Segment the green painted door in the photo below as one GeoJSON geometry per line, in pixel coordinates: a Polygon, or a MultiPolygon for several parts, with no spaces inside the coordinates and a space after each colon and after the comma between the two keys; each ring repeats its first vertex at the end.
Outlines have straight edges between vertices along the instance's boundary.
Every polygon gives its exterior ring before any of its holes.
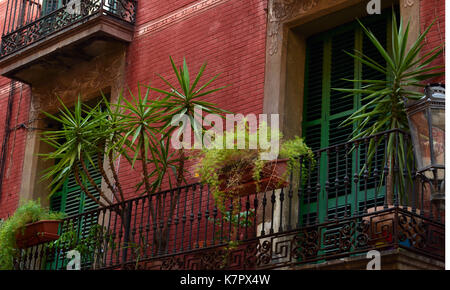
{"type": "MultiPolygon", "coordinates": [[[[352,132],[354,128],[350,126],[340,127],[341,122],[362,105],[361,96],[349,96],[345,93],[337,92],[331,88],[349,88],[353,86],[360,87],[360,83],[353,84],[342,79],[379,79],[385,77],[374,70],[366,67],[343,51],[354,53],[355,50],[360,51],[372,58],[381,61],[382,57],[372,46],[356,21],[311,37],[307,41],[303,130],[306,143],[315,150],[346,142],[351,139],[352,132]]],[[[343,148],[337,153],[322,154],[312,172],[309,184],[305,185],[305,194],[303,199],[301,223],[305,225],[324,222],[345,216],[350,216],[375,204],[379,205],[383,203],[382,191],[373,177],[355,186],[352,182],[354,173],[359,171],[365,161],[364,146],[361,146],[359,151],[346,154],[343,148]],[[347,175],[350,179],[350,186],[344,186],[344,180],[347,175]],[[328,180],[330,189],[326,195],[325,186],[328,180]]],[[[390,17],[389,13],[384,13],[379,16],[371,16],[362,20],[386,47],[387,29],[390,17]]],[[[380,146],[377,160],[381,163],[383,151],[380,146]]]]}
{"type": "MultiPolygon", "coordinates": [[[[96,203],[85,194],[77,183],[73,174],[71,174],[62,187],[61,190],[53,195],[50,200],[50,208],[54,211],[58,211],[66,213],[69,218],[85,212],[98,208],[98,204],[96,203]]],[[[70,226],[66,225],[60,230],[60,234],[61,234],[70,230],[75,231],[78,239],[82,239],[87,237],[91,228],[98,223],[98,214],[90,215],[86,220],[85,218],[79,219],[70,226]]],[[[66,254],[65,250],[64,251],[56,252],[52,262],[46,265],[51,269],[64,269],[68,261],[65,258],[66,254]],[[56,266],[56,260],[58,260],[58,264],[56,266]]],[[[98,169],[87,162],[88,166],[88,170],[97,185],[101,186],[102,177],[98,169]]],[[[84,180],[84,186],[97,198],[99,198],[99,194],[89,182],[90,181],[84,180]]],[[[85,266],[91,262],[91,257],[82,255],[82,266],[85,266]]],[[[93,162],[97,162],[97,158],[93,158],[93,162]]]]}

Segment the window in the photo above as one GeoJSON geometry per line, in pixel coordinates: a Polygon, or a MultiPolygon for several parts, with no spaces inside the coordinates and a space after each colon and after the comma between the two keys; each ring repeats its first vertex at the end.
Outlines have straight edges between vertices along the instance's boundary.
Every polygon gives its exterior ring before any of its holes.
{"type": "MultiPolygon", "coordinates": [[[[100,206],[86,194],[78,184],[73,173],[71,173],[59,190],[50,197],[50,210],[64,212],[69,218],[96,209],[100,206]]],[[[73,219],[69,224],[64,224],[60,229],[60,235],[69,231],[74,231],[79,240],[87,238],[94,226],[98,224],[98,211],[85,217],[73,219]]],[[[70,249],[64,249],[64,251],[54,251],[50,261],[47,264],[47,269],[64,269],[67,263],[66,254],[70,249]]],[[[97,166],[98,162],[98,157],[97,154],[91,157],[95,167],[87,160],[84,160],[89,173],[98,187],[101,187],[102,176],[97,166]]],[[[95,198],[100,198],[100,194],[87,179],[82,179],[83,185],[95,198]]],[[[93,262],[93,253],[82,253],[81,267],[88,266],[93,262]]],[[[98,99],[95,99],[87,104],[91,105],[95,105],[98,99]]],[[[58,125],[52,123],[52,128],[58,128],[58,125]]],[[[103,155],[101,162],[103,161],[103,155]]],[[[82,171],[80,166],[80,172],[82,171]]]]}
{"type": "MultiPolygon", "coordinates": [[[[356,21],[311,37],[306,41],[307,47],[306,53],[303,133],[306,143],[314,150],[347,142],[352,138],[353,126],[339,126],[343,121],[362,105],[361,96],[349,96],[345,93],[337,92],[331,88],[349,88],[362,85],[358,83],[354,84],[342,79],[379,79],[385,77],[375,70],[368,68],[344,52],[361,51],[368,56],[381,62],[383,59],[372,45],[356,21]]],[[[369,201],[375,205],[375,193],[377,189],[377,205],[382,199],[381,192],[373,177],[368,180],[366,189],[363,184],[356,189],[352,186],[345,188],[343,181],[346,175],[351,176],[364,164],[365,158],[363,149],[348,155],[343,151],[338,153],[332,153],[328,156],[323,155],[315,169],[311,183],[313,190],[303,200],[304,223],[322,222],[327,218],[332,221],[336,216],[340,218],[345,214],[353,214],[360,211],[367,189],[369,201]],[[331,184],[326,203],[326,199],[322,198],[317,199],[318,194],[325,195],[324,188],[328,173],[331,184]],[[318,181],[321,186],[320,193],[314,190],[318,181]],[[334,184],[335,179],[342,181],[334,184]],[[328,217],[325,209],[328,205],[328,217]],[[319,213],[317,218],[317,208],[319,213]]],[[[388,33],[388,22],[391,17],[388,12],[380,15],[367,17],[361,21],[372,31],[385,47],[388,33]]],[[[378,169],[381,165],[383,148],[379,147],[378,169]]]]}

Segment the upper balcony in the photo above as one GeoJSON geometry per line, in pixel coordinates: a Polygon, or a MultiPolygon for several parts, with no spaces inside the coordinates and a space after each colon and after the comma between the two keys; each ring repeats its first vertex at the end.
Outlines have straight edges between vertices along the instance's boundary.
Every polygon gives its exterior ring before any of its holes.
{"type": "Polygon", "coordinates": [[[116,46],[131,42],[133,35],[137,1],[133,0],[8,0],[5,11],[0,51],[0,74],[7,77],[31,84],[39,82],[41,77],[47,74],[48,70],[59,71],[62,67],[66,68],[83,61],[88,61],[95,57],[116,46]]]}

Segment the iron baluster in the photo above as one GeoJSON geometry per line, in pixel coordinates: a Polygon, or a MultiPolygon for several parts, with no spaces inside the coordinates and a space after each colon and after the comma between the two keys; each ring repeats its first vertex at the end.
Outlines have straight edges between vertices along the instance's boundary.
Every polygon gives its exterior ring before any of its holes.
{"type": "Polygon", "coordinates": [[[309,225],[310,223],[310,205],[312,192],[311,179],[312,171],[311,173],[312,162],[313,161],[309,160],[308,171],[308,176],[307,195],[307,206],[308,208],[306,212],[306,224],[309,225]]]}
{"type": "Polygon", "coordinates": [[[378,201],[378,196],[379,182],[379,178],[378,159],[378,148],[379,136],[377,135],[374,140],[375,154],[374,159],[375,157],[375,164],[373,176],[374,177],[375,201],[375,206],[374,210],[375,212],[377,211],[378,201]]]}
{"type": "Polygon", "coordinates": [[[364,208],[363,213],[367,213],[367,199],[368,181],[369,175],[368,168],[370,165],[369,166],[368,153],[368,138],[365,138],[364,141],[364,170],[363,174],[364,184],[364,208]]]}
{"type": "Polygon", "coordinates": [[[190,219],[190,223],[189,238],[188,249],[191,249],[192,247],[192,234],[194,218],[194,199],[196,187],[196,185],[193,185],[192,190],[192,197],[191,208],[190,219]]]}
{"type": "MultiPolygon", "coordinates": [[[[344,208],[345,212],[345,217],[348,217],[349,214],[348,213],[349,211],[347,210],[348,202],[348,191],[350,184],[349,168],[348,164],[349,146],[347,142],[345,145],[345,169],[344,186],[345,204],[344,208]]],[[[350,210],[351,212],[351,207],[350,210]]]]}
{"type": "Polygon", "coordinates": [[[271,201],[271,223],[270,234],[273,234],[274,232],[274,214],[276,198],[275,197],[275,190],[272,190],[271,201]]]}
{"type": "MultiPolygon", "coordinates": [[[[339,189],[339,172],[338,168],[339,164],[339,146],[336,146],[335,155],[336,153],[336,171],[334,183],[335,191],[335,209],[336,207],[335,216],[335,220],[337,223],[338,219],[338,213],[337,209],[338,207],[339,189]]],[[[346,209],[346,207],[344,210],[345,213],[346,209]]]]}
{"type": "Polygon", "coordinates": [[[300,156],[299,163],[299,178],[297,195],[298,199],[297,216],[297,224],[296,228],[298,229],[300,228],[301,214],[301,207],[303,199],[303,175],[303,156],[300,156]]]}
{"type": "Polygon", "coordinates": [[[279,193],[280,207],[280,213],[279,220],[280,218],[279,227],[279,232],[282,232],[283,230],[283,211],[284,193],[284,188],[281,188],[280,195],[279,193]]]}
{"type": "Polygon", "coordinates": [[[187,218],[186,214],[187,206],[187,201],[189,189],[189,187],[186,187],[185,194],[184,207],[182,219],[182,231],[181,244],[180,251],[183,251],[184,245],[184,241],[186,226],[187,218]]]}
{"type": "Polygon", "coordinates": [[[264,236],[265,234],[265,218],[266,212],[265,214],[267,202],[266,192],[264,192],[264,194],[262,202],[263,213],[262,214],[262,223],[261,236],[264,236]]]}
{"type": "Polygon", "coordinates": [[[321,173],[320,175],[321,170],[320,166],[322,154],[322,151],[318,151],[317,154],[317,172],[318,172],[317,176],[317,180],[315,189],[316,199],[316,215],[315,224],[317,224],[321,221],[319,219],[320,217],[320,206],[319,206],[321,187],[320,181],[321,173]]]}
{"type": "Polygon", "coordinates": [[[258,194],[259,193],[255,193],[254,199],[253,202],[254,207],[253,224],[253,230],[255,234],[257,232],[256,228],[257,222],[257,210],[259,205],[258,194]]]}
{"type": "Polygon", "coordinates": [[[177,191],[178,191],[178,195],[176,208],[176,212],[174,220],[175,229],[174,232],[174,244],[173,253],[176,253],[177,251],[177,238],[179,219],[179,204],[181,197],[181,188],[178,188],[177,191]]]}
{"type": "Polygon", "coordinates": [[[383,177],[385,181],[384,186],[385,184],[385,190],[384,205],[384,209],[387,209],[388,207],[388,183],[387,179],[388,179],[389,172],[388,161],[389,163],[388,156],[388,147],[387,149],[388,143],[388,137],[389,137],[387,133],[385,133],[384,136],[384,157],[385,155],[384,169],[383,173],[384,177],[383,177]]]}
{"type": "MultiPolygon", "coordinates": [[[[329,179],[329,166],[330,152],[329,148],[325,151],[326,153],[326,171],[325,190],[325,213],[324,220],[325,222],[328,221],[328,217],[329,205],[328,206],[329,201],[328,197],[329,197],[330,184],[329,179]]],[[[337,207],[336,210],[337,212],[337,207]]]]}
{"type": "Polygon", "coordinates": [[[354,209],[354,214],[356,217],[359,213],[358,204],[358,195],[359,171],[359,146],[359,142],[355,142],[354,146],[355,146],[355,171],[353,178],[355,194],[354,209]]]}
{"type": "Polygon", "coordinates": [[[246,210],[245,225],[245,237],[243,238],[248,239],[248,228],[249,218],[248,220],[249,215],[250,205],[250,199],[249,195],[247,195],[247,199],[245,203],[246,210]]]}
{"type": "Polygon", "coordinates": [[[218,210],[217,205],[214,201],[213,216],[213,223],[212,240],[212,245],[215,245],[216,231],[215,232],[216,227],[216,223],[218,214],[218,210]]]}
{"type": "Polygon", "coordinates": [[[211,191],[210,193],[210,188],[211,187],[207,186],[207,199],[206,203],[205,218],[205,225],[204,242],[204,247],[206,247],[208,246],[207,243],[208,227],[209,217],[210,219],[209,204],[211,191]]]}
{"type": "MultiPolygon", "coordinates": [[[[400,161],[398,157],[398,154],[395,154],[394,161],[394,175],[393,180],[397,181],[396,183],[395,181],[393,185],[394,189],[394,206],[397,208],[399,205],[400,184],[399,167],[399,163],[400,161]]],[[[394,134],[395,138],[395,143],[394,141],[395,147],[395,152],[398,152],[399,140],[398,132],[397,130],[394,134]]]]}
{"type": "Polygon", "coordinates": [[[201,221],[202,217],[202,211],[201,213],[202,207],[201,209],[202,199],[203,186],[204,185],[200,184],[199,189],[199,203],[197,217],[198,224],[197,229],[197,235],[196,244],[196,248],[199,248],[200,230],[201,221]]]}
{"type": "MultiPolygon", "coordinates": [[[[166,255],[169,252],[170,242],[169,238],[171,230],[172,222],[172,211],[169,209],[167,217],[167,225],[165,229],[165,251],[164,251],[166,255]]],[[[171,206],[173,203],[174,193],[172,189],[170,191],[170,201],[169,205],[171,206]]]]}

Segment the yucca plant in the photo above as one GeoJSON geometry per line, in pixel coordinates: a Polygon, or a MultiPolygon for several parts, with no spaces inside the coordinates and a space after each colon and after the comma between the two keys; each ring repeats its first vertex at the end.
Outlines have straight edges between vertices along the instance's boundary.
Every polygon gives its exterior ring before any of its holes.
{"type": "Polygon", "coordinates": [[[105,202],[110,205],[114,203],[101,189],[94,181],[88,170],[88,165],[97,167],[92,158],[98,151],[99,147],[110,134],[110,132],[105,125],[107,118],[106,114],[100,109],[100,104],[94,107],[90,107],[82,103],[79,96],[72,111],[60,100],[61,108],[58,114],[51,114],[43,112],[47,117],[55,121],[60,125],[60,129],[45,131],[42,134],[41,139],[54,148],[54,151],[43,154],[39,154],[39,156],[48,160],[54,160],[55,164],[46,169],[42,178],[51,180],[49,185],[51,189],[50,196],[54,194],[63,184],[70,174],[74,174],[76,181],[89,198],[101,206],[106,206],[105,202]],[[84,181],[88,181],[99,193],[102,200],[95,197],[93,193],[88,190],[84,181]]]}
{"type": "MultiPolygon", "coordinates": [[[[442,66],[430,66],[431,62],[437,58],[442,52],[442,46],[438,46],[425,54],[421,53],[425,45],[424,40],[434,22],[407,48],[410,28],[409,21],[405,28],[401,19],[398,25],[394,10],[392,14],[391,37],[391,49],[384,48],[375,35],[358,20],[364,33],[382,57],[386,65],[376,61],[359,51],[354,53],[346,52],[350,56],[367,66],[383,75],[384,79],[365,79],[361,80],[349,79],[345,80],[354,83],[361,84],[361,88],[346,89],[338,88],[334,89],[341,92],[349,93],[349,96],[360,95],[365,104],[348,117],[340,126],[354,125],[352,140],[370,136],[387,130],[399,129],[409,133],[409,128],[404,104],[409,100],[419,100],[423,95],[422,91],[413,88],[423,88],[426,80],[444,74],[441,70],[442,66]]],[[[389,175],[392,179],[392,184],[398,184],[401,196],[405,191],[406,182],[403,172],[408,172],[407,176],[411,176],[412,147],[402,134],[390,134],[387,141],[387,150],[384,157],[389,165],[389,175]],[[398,168],[397,172],[394,168],[398,168]]],[[[367,164],[371,164],[376,152],[377,145],[384,141],[382,135],[377,144],[371,139],[367,152],[367,164]]]]}
{"type": "MultiPolygon", "coordinates": [[[[171,65],[177,80],[176,84],[170,83],[167,79],[160,75],[158,75],[163,82],[170,88],[170,91],[152,87],[149,86],[149,89],[163,94],[165,97],[157,102],[156,107],[162,110],[163,114],[161,119],[162,125],[162,130],[167,137],[173,133],[177,128],[179,133],[184,132],[186,125],[183,121],[179,127],[172,126],[174,120],[176,122],[176,116],[184,115],[189,119],[189,123],[192,128],[197,139],[202,141],[202,132],[204,131],[203,122],[200,125],[198,118],[203,120],[204,116],[199,116],[195,109],[200,109],[206,114],[217,114],[221,116],[228,111],[219,108],[214,104],[199,99],[223,89],[224,87],[217,88],[208,90],[209,85],[220,75],[216,75],[204,84],[198,87],[201,78],[206,67],[206,62],[201,66],[195,78],[192,82],[187,64],[186,59],[183,59],[183,66],[178,68],[170,56],[171,65]]],[[[179,150],[180,160],[180,168],[184,168],[184,163],[186,158],[184,148],[179,150]]],[[[180,186],[183,180],[183,172],[181,169],[177,175],[177,186],[180,186]]]]}
{"type": "MultiPolygon", "coordinates": [[[[197,139],[202,141],[202,134],[206,128],[204,128],[203,123],[204,115],[200,115],[196,109],[201,109],[203,114],[216,114],[223,117],[223,113],[229,113],[228,111],[218,108],[215,104],[201,100],[200,98],[205,97],[225,88],[223,87],[208,89],[211,84],[218,78],[219,74],[216,75],[202,85],[199,84],[204,71],[206,68],[206,62],[202,65],[192,82],[187,63],[185,58],[183,58],[183,65],[177,68],[171,56],[170,59],[172,69],[178,83],[170,83],[167,79],[160,75],[158,75],[163,82],[168,86],[170,90],[147,86],[148,89],[162,94],[162,96],[153,106],[161,116],[159,120],[160,124],[160,133],[167,149],[165,153],[169,152],[169,146],[170,139],[176,130],[178,130],[178,139],[182,132],[185,132],[186,126],[191,126],[197,139]],[[186,116],[190,123],[183,122],[177,127],[172,125],[179,120],[180,116],[186,116]],[[200,124],[198,118],[202,121],[200,124]]],[[[181,186],[184,181],[185,165],[187,158],[185,154],[185,149],[181,148],[175,152],[177,157],[173,160],[178,163],[177,165],[171,164],[170,165],[174,172],[177,187],[181,186]]],[[[173,216],[179,197],[180,191],[176,191],[169,209],[169,216],[173,216]]],[[[165,225],[160,234],[165,238],[168,228],[168,224],[165,225]]],[[[165,239],[162,245],[157,244],[157,248],[165,249],[165,239]]]]}
{"type": "MultiPolygon", "coordinates": [[[[173,132],[177,129],[183,132],[188,123],[182,123],[181,127],[171,126],[180,114],[186,115],[194,132],[201,135],[204,129],[195,118],[197,113],[194,108],[201,108],[204,113],[221,114],[227,112],[210,103],[202,101],[199,98],[212,94],[224,87],[206,90],[218,75],[197,88],[207,64],[202,65],[192,84],[185,58],[182,67],[177,68],[172,58],[170,60],[174,73],[178,81],[176,85],[168,82],[164,77],[160,76],[171,90],[139,85],[136,95],[129,89],[129,97],[125,97],[122,91],[116,104],[110,103],[104,95],[101,101],[94,107],[83,104],[79,97],[73,109],[68,109],[61,101],[61,108],[58,114],[43,113],[58,123],[62,129],[45,131],[42,135],[42,140],[53,147],[54,151],[39,156],[55,161],[55,165],[48,168],[43,177],[50,180],[51,195],[59,189],[70,174],[74,174],[76,181],[87,196],[101,206],[111,205],[116,201],[123,202],[125,198],[114,161],[122,155],[134,169],[140,163],[143,172],[142,179],[136,186],[136,190],[148,195],[159,192],[165,180],[169,180],[169,186],[173,188],[171,170],[176,179],[176,186],[180,186],[186,181],[184,177],[186,156],[183,149],[175,150],[169,147],[173,132]],[[113,200],[95,183],[88,170],[88,166],[93,166],[100,171],[105,182],[116,200],[113,200]],[[99,199],[84,185],[88,182],[100,195],[99,199]],[[150,96],[151,91],[164,94],[158,97],[150,96]],[[105,154],[108,158],[107,166],[101,161],[105,154]],[[92,157],[97,153],[99,162],[95,163],[92,157]],[[109,169],[112,173],[111,178],[105,173],[109,169]]],[[[154,234],[155,248],[164,248],[166,226],[154,234]]],[[[153,219],[156,220],[156,212],[162,213],[159,198],[156,205],[158,211],[154,210],[152,202],[149,209],[153,219]]],[[[173,214],[178,198],[179,191],[171,202],[169,215],[173,214]]],[[[122,208],[120,214],[127,212],[128,208],[122,208]]],[[[124,227],[127,221],[123,219],[124,227]]]]}

